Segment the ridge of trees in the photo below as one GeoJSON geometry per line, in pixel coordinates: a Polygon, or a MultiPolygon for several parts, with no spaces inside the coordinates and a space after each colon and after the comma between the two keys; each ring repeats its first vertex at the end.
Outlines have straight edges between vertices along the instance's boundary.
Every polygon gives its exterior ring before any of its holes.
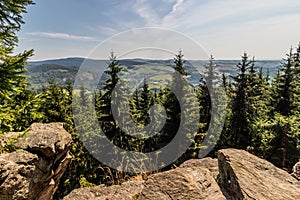
{"type": "MultiPolygon", "coordinates": [[[[176,135],[184,115],[193,115],[198,112],[200,113],[197,132],[191,132],[188,126],[183,128],[187,140],[191,140],[191,144],[187,150],[179,159],[174,161],[175,165],[192,158],[197,158],[200,150],[206,148],[203,144],[204,139],[208,132],[210,122],[216,126],[221,124],[217,118],[212,117],[212,99],[216,100],[218,104],[223,104],[223,99],[218,99],[218,91],[210,90],[214,82],[220,82],[224,87],[227,98],[226,119],[220,139],[214,149],[210,152],[210,156],[215,156],[217,149],[230,147],[244,149],[270,161],[277,166],[290,171],[294,163],[299,162],[300,154],[300,98],[300,45],[295,49],[291,49],[283,61],[278,73],[271,79],[268,74],[264,74],[260,66],[256,66],[255,59],[251,59],[245,52],[241,57],[241,61],[236,67],[237,75],[218,74],[216,65],[212,55],[197,86],[193,86],[193,92],[197,98],[197,102],[191,101],[192,95],[178,98],[170,88],[182,90],[187,90],[186,85],[182,84],[186,79],[186,74],[184,56],[181,49],[174,58],[174,74],[170,83],[154,90],[150,88],[147,78],[143,80],[142,87],[135,88],[132,97],[128,95],[130,90],[126,83],[122,84],[119,91],[114,95],[118,95],[120,102],[129,102],[127,109],[130,117],[121,118],[123,124],[127,124],[131,120],[139,126],[144,127],[151,123],[151,119],[158,123],[154,126],[159,126],[161,122],[151,118],[150,109],[154,104],[159,104],[166,109],[166,123],[160,131],[150,138],[137,138],[126,134],[115,121],[111,109],[112,101],[113,91],[120,79],[119,74],[122,69],[114,53],[110,57],[110,61],[106,73],[108,77],[103,86],[95,91],[87,91],[83,84],[80,91],[75,91],[71,83],[63,86],[57,84],[54,79],[39,92],[27,89],[26,64],[28,58],[33,55],[32,49],[13,56],[13,51],[17,43],[16,31],[19,31],[23,23],[22,14],[26,12],[26,7],[34,3],[29,0],[17,1],[1,1],[0,6],[0,62],[0,103],[0,136],[11,131],[24,131],[32,122],[63,122],[66,129],[71,133],[74,142],[70,152],[73,158],[71,163],[61,182],[58,192],[56,197],[62,197],[75,188],[100,184],[115,184],[135,174],[129,174],[112,169],[104,165],[93,157],[83,145],[74,122],[74,117],[79,113],[73,112],[72,105],[77,107],[79,111],[94,102],[99,123],[106,135],[116,145],[129,151],[149,152],[160,149],[168,144],[176,135]],[[190,103],[190,107],[182,111],[180,102],[190,103]],[[73,102],[74,95],[79,95],[80,102],[73,102]]],[[[178,141],[178,149],[174,149],[174,154],[181,151],[182,144],[178,141]]],[[[122,115],[126,110],[117,109],[116,113],[122,115]]],[[[210,137],[207,144],[213,143],[216,138],[210,137]]],[[[98,133],[91,132],[91,137],[96,137],[98,133]]],[[[84,123],[89,123],[89,119],[85,119],[84,123]]],[[[188,120],[182,122],[189,124],[188,120]]],[[[6,149],[0,149],[1,153],[6,149]]]]}

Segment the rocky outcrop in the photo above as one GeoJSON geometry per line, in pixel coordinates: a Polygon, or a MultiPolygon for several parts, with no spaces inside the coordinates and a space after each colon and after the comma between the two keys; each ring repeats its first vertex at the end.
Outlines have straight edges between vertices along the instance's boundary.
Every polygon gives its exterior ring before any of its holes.
{"type": "Polygon", "coordinates": [[[117,200],[129,199],[127,200],[137,199],[138,195],[141,193],[143,186],[144,181],[140,180],[136,180],[138,181],[131,181],[125,182],[120,185],[114,185],[109,187],[105,187],[101,185],[99,186],[83,188],[80,188],[73,191],[63,199],[66,200],[114,200],[119,199],[117,200]]]}
{"type": "Polygon", "coordinates": [[[192,159],[185,162],[180,165],[179,167],[183,168],[194,167],[202,167],[208,169],[211,173],[214,178],[216,178],[217,177],[219,173],[218,166],[218,161],[219,160],[208,157],[207,158],[197,159],[192,159]]]}
{"type": "Polygon", "coordinates": [[[300,181],[300,162],[298,162],[293,166],[293,170],[292,175],[293,176],[299,181],[300,181]]]}
{"type": "Polygon", "coordinates": [[[36,123],[31,125],[29,129],[24,132],[18,133],[11,133],[5,134],[6,138],[1,140],[1,145],[3,149],[5,145],[12,145],[10,141],[14,141],[14,146],[17,150],[11,153],[4,153],[0,155],[0,199],[4,199],[23,200],[23,199],[38,200],[52,199],[53,196],[58,187],[59,181],[71,159],[68,153],[68,150],[71,145],[72,140],[70,134],[66,132],[61,123],[56,123],[44,124],[36,123]]]}
{"type": "Polygon", "coordinates": [[[140,200],[179,200],[189,199],[190,200],[199,200],[203,199],[210,200],[220,200],[225,199],[217,183],[216,183],[209,170],[201,167],[194,167],[190,168],[179,168],[172,170],[152,175],[148,179],[145,183],[143,189],[141,193],[137,199],[140,200]]]}
{"type": "Polygon", "coordinates": [[[195,159],[187,161],[175,169],[151,175],[144,181],[130,181],[119,185],[107,187],[101,186],[77,189],[71,192],[64,200],[95,199],[104,199],[111,200],[115,199],[126,200],[165,200],[192,199],[196,200],[207,199],[226,199],[235,200],[250,199],[269,200],[274,199],[279,200],[300,199],[300,182],[294,177],[282,170],[277,168],[272,164],[245,151],[234,149],[219,150],[218,156],[218,160],[210,158],[199,159],[195,159]]]}
{"type": "Polygon", "coordinates": [[[225,199],[218,185],[215,181],[210,171],[202,167],[198,167],[188,163],[186,163],[186,167],[183,166],[172,170],[151,175],[144,181],[134,181],[126,182],[118,186],[112,186],[108,187],[98,186],[94,187],[77,189],[71,192],[64,200],[99,199],[103,199],[112,200],[116,199],[125,200],[133,200],[131,199],[144,200],[182,200],[186,199],[191,200],[212,199],[210,200],[221,200],[225,199]]]}
{"type": "Polygon", "coordinates": [[[300,183],[293,177],[285,171],[275,167],[274,165],[247,152],[242,150],[230,149],[227,149],[218,151],[219,173],[220,171],[221,186],[224,190],[228,199],[238,200],[243,199],[251,199],[268,200],[272,199],[281,200],[291,200],[300,199],[300,183]]]}
{"type": "Polygon", "coordinates": [[[209,170],[199,167],[189,167],[187,168],[179,168],[149,176],[146,181],[138,180],[140,181],[132,181],[126,182],[120,185],[116,185],[108,187],[100,186],[76,189],[63,199],[66,200],[94,199],[99,200],[103,199],[110,200],[119,199],[130,200],[134,199],[143,200],[154,200],[189,199],[197,200],[202,199],[213,199],[211,200],[225,199],[218,185],[214,180],[209,170]]]}

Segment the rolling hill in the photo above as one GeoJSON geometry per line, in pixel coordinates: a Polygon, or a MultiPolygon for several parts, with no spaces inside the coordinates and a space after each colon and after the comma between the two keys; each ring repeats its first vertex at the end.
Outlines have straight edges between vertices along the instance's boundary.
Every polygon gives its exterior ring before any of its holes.
{"type": "MultiPolygon", "coordinates": [[[[28,71],[27,75],[30,76],[29,81],[31,85],[30,87],[36,89],[40,89],[42,86],[47,84],[52,77],[61,85],[64,84],[69,80],[73,82],[79,70],[85,73],[88,79],[94,79],[98,82],[106,79],[104,71],[107,67],[109,62],[106,60],[96,60],[80,58],[65,58],[63,59],[59,59],[40,61],[29,62],[27,67],[28,71]]],[[[121,74],[123,78],[129,81],[134,81],[134,84],[138,84],[145,77],[151,81],[160,84],[164,79],[168,79],[168,75],[173,72],[173,60],[154,60],[140,59],[130,59],[120,60],[120,64],[124,69],[121,74]]],[[[204,67],[203,67],[208,61],[190,61],[185,64],[186,69],[191,76],[188,80],[196,85],[200,77],[199,71],[203,71],[204,67]]],[[[236,65],[240,62],[237,60],[217,60],[216,62],[219,72],[234,75],[236,72],[236,65]]],[[[269,72],[271,76],[277,71],[281,64],[281,60],[260,60],[256,62],[257,68],[262,67],[265,73],[269,72]]]]}

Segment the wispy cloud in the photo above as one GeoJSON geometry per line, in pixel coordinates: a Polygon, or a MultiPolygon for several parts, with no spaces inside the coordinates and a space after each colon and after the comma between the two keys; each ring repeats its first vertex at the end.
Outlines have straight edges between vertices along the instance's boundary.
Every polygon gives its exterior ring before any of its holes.
{"type": "Polygon", "coordinates": [[[176,12],[179,7],[183,4],[185,0],[177,0],[176,4],[173,6],[172,11],[172,12],[176,12]]]}
{"type": "Polygon", "coordinates": [[[160,5],[154,4],[157,2],[151,1],[141,0],[137,0],[133,7],[135,12],[145,21],[147,26],[159,26],[163,25],[163,21],[161,20],[171,15],[172,15],[177,12],[185,1],[186,0],[164,0],[164,5],[162,2],[160,5]],[[162,12],[162,10],[165,11],[170,10],[167,12],[162,12]]]}
{"type": "Polygon", "coordinates": [[[27,34],[29,35],[43,37],[45,37],[55,39],[71,40],[82,41],[97,41],[97,39],[93,37],[85,36],[81,36],[73,35],[65,33],[49,32],[31,32],[27,34]]]}
{"type": "Polygon", "coordinates": [[[145,20],[146,24],[151,26],[157,23],[158,21],[158,16],[154,9],[150,6],[152,5],[148,2],[144,0],[137,0],[134,6],[135,11],[139,16],[145,20]]]}
{"type": "Polygon", "coordinates": [[[205,29],[207,30],[211,28],[212,26],[222,28],[223,25],[227,26],[243,23],[254,20],[267,18],[267,17],[276,15],[281,16],[282,14],[294,12],[298,9],[299,12],[299,1],[293,0],[286,1],[282,0],[264,0],[266,1],[255,0],[244,2],[233,0],[222,1],[218,0],[206,1],[185,1],[180,4],[180,9],[176,4],[181,0],[177,0],[177,3],[172,7],[176,7],[176,12],[172,12],[165,16],[162,20],[162,26],[182,30],[189,32],[201,31],[205,29]]]}

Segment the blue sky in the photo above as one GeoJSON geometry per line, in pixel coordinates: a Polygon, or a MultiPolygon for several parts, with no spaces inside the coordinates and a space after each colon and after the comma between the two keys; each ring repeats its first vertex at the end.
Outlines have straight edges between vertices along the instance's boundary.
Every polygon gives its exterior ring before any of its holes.
{"type": "MultiPolygon", "coordinates": [[[[204,47],[208,54],[213,54],[216,59],[239,59],[243,52],[248,52],[250,56],[254,56],[258,59],[282,59],[292,46],[296,46],[300,40],[300,0],[255,0],[249,1],[241,0],[145,0],[42,0],[29,7],[28,13],[24,15],[25,24],[19,34],[19,46],[15,51],[19,52],[28,49],[35,48],[35,55],[31,60],[40,60],[67,57],[87,57],[94,48],[101,42],[115,34],[137,28],[150,27],[160,27],[178,31],[193,39],[204,47]]],[[[126,49],[131,49],[131,40],[121,44],[126,49]]],[[[183,45],[178,41],[174,44],[181,49],[183,45]]],[[[192,59],[197,59],[197,55],[190,55],[192,59]]],[[[103,55],[98,58],[107,58],[103,55]]]]}

